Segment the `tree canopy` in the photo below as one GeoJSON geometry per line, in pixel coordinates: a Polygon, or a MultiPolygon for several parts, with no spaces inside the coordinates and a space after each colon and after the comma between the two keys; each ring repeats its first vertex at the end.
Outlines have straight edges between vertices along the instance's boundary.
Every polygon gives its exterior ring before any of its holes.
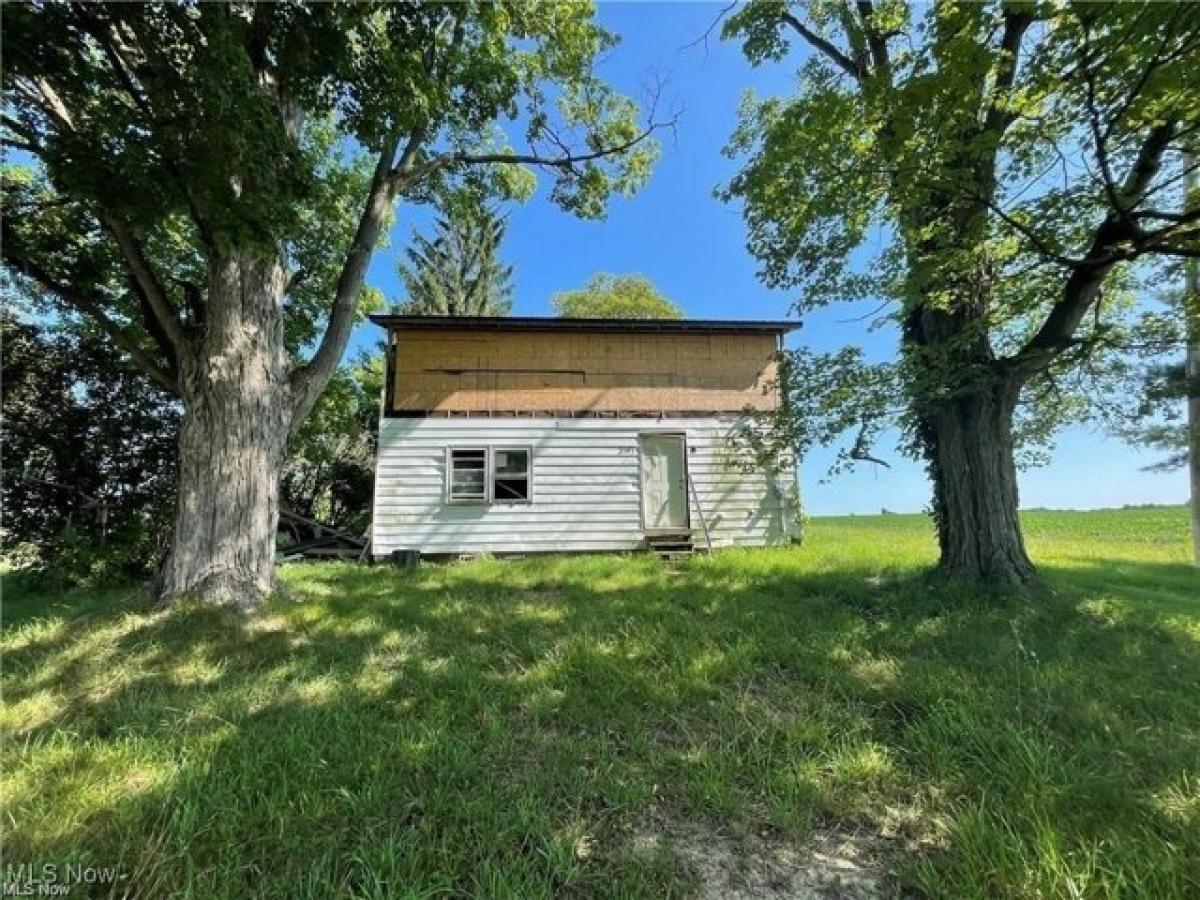
{"type": "Polygon", "coordinates": [[[288,438],[302,425],[339,363],[357,315],[374,300],[363,288],[367,268],[399,202],[427,202],[466,182],[492,198],[529,197],[536,170],[551,177],[550,200],[578,216],[600,217],[611,194],[637,190],[657,155],[652,135],[662,121],[639,122],[638,108],[595,75],[596,60],[616,44],[587,3],[455,2],[329,4],[226,3],[24,4],[5,9],[2,141],[35,161],[32,168],[4,172],[3,259],[22,289],[50,313],[86,317],[159,386],[181,398],[179,507],[161,591],[165,599],[189,593],[251,606],[272,589],[279,472],[288,438]]]}
{"type": "Polygon", "coordinates": [[[754,64],[790,62],[796,44],[807,48],[794,95],[746,100],[728,153],[744,163],[721,195],[742,205],[753,252],[768,286],[796,290],[801,314],[833,302],[862,299],[878,305],[874,319],[898,326],[902,353],[888,373],[855,371],[852,356],[800,358],[790,371],[843,373],[843,386],[820,385],[830,403],[842,403],[863,380],[889,393],[868,405],[855,400],[839,413],[818,405],[816,418],[792,417],[788,425],[799,442],[831,426],[847,425],[859,457],[881,417],[905,425],[913,447],[929,464],[944,560],[964,550],[963,575],[989,568],[1023,581],[1031,571],[1017,530],[1013,437],[1046,440],[1057,425],[1080,412],[1087,394],[1073,381],[1098,354],[1127,346],[1138,321],[1131,313],[1139,278],[1157,278],[1180,258],[1200,252],[1200,216],[1184,203],[1185,152],[1198,142],[1200,9],[1190,4],[935,3],[918,7],[897,0],[795,4],[766,0],[740,8],[723,26],[754,64]],[[969,533],[1005,536],[1006,548],[959,545],[969,533]],[[877,257],[863,265],[863,253],[877,247],[877,257]]]}
{"type": "Polygon", "coordinates": [[[615,275],[599,273],[592,277],[584,288],[555,294],[552,303],[556,314],[561,317],[590,318],[681,319],[684,314],[680,307],[660,293],[650,280],[640,275],[615,275]]]}
{"type": "Polygon", "coordinates": [[[765,2],[749,5],[725,24],[725,35],[740,39],[751,62],[784,61],[793,47],[789,36],[810,46],[796,96],[744,100],[740,127],[726,151],[747,163],[721,195],[744,203],[750,247],[769,286],[795,289],[800,313],[845,300],[885,301],[876,318],[911,326],[913,311],[951,314],[962,301],[945,281],[973,271],[978,290],[965,290],[986,306],[957,341],[986,345],[977,365],[949,372],[926,353],[906,374],[939,392],[980,377],[980,366],[1013,367],[1031,375],[1068,366],[1083,354],[1121,343],[1138,274],[1128,263],[1163,264],[1197,252],[1197,213],[1185,210],[1183,150],[1197,142],[1195,110],[1200,104],[1200,10],[1185,4],[1069,4],[1060,9],[1034,4],[933,4],[923,13],[905,3],[811,3],[807,20],[786,3],[765,2]],[[850,256],[870,246],[883,248],[870,264],[856,265],[850,256]]]}
{"type": "Polygon", "coordinates": [[[524,197],[532,190],[534,169],[553,176],[552,199],[581,216],[600,216],[609,193],[634,191],[647,177],[657,147],[645,139],[661,122],[638,125],[636,105],[607,88],[591,71],[594,60],[617,39],[594,22],[589,4],[455,3],[410,4],[153,4],[16,6],[6,11],[4,143],[34,156],[38,173],[7,172],[4,260],[59,308],[91,316],[161,385],[173,386],[182,343],[203,323],[208,258],[233,247],[281,249],[290,270],[284,305],[292,347],[317,349],[293,377],[299,409],[310,407],[321,379],[335,368],[361,297],[362,274],[394,198],[423,201],[465,174],[497,196],[524,197]],[[514,148],[500,121],[520,122],[526,147],[514,148]]]}

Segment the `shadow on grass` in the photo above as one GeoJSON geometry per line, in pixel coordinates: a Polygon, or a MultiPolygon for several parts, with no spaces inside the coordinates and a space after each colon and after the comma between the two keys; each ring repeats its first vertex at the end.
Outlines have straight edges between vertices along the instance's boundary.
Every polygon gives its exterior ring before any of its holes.
{"type": "Polygon", "coordinates": [[[1064,563],[1048,569],[1051,592],[1035,600],[1004,601],[926,580],[910,570],[811,572],[778,552],[697,559],[675,571],[640,557],[483,562],[401,572],[340,566],[302,567],[292,577],[302,602],[279,602],[255,617],[198,607],[134,615],[87,597],[61,598],[41,634],[34,615],[20,621],[31,633],[5,653],[5,702],[19,719],[9,756],[10,859],[122,863],[125,890],[139,896],[417,896],[446,891],[488,896],[664,895],[681,884],[678,858],[637,850],[638,831],[682,820],[715,829],[773,830],[799,841],[814,828],[865,829],[888,835],[898,883],[945,895],[1060,893],[1072,878],[1130,886],[1132,893],[1170,897],[1200,886],[1195,781],[1200,755],[1200,650],[1195,573],[1173,565],[1064,563]],[[1167,619],[1187,616],[1192,632],[1167,619]]]}

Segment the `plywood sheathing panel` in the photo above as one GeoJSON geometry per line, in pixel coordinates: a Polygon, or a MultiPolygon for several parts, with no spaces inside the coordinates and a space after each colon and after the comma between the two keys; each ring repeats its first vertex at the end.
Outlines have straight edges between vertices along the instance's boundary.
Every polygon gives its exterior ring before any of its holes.
{"type": "Polygon", "coordinates": [[[777,340],[774,334],[502,333],[439,332],[398,334],[391,409],[437,412],[537,411],[638,412],[734,411],[774,408],[777,340]]]}

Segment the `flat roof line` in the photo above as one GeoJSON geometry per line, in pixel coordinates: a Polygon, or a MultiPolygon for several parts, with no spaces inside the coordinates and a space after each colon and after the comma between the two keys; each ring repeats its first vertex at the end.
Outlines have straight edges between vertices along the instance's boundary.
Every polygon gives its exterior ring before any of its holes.
{"type": "Polygon", "coordinates": [[[676,333],[695,332],[726,333],[786,333],[802,327],[800,322],[784,320],[652,319],[620,319],[488,316],[414,316],[387,314],[369,315],[370,322],[390,330],[437,331],[456,330],[523,331],[630,332],[653,332],[676,333]]]}

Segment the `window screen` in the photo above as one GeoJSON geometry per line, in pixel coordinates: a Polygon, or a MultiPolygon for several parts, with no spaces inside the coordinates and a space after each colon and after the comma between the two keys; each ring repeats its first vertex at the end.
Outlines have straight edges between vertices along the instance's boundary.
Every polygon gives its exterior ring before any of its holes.
{"type": "Polygon", "coordinates": [[[449,496],[450,500],[475,500],[482,501],[487,499],[486,483],[487,471],[487,449],[451,449],[450,454],[450,467],[449,496]]]}
{"type": "Polygon", "coordinates": [[[506,448],[493,450],[493,501],[498,502],[528,502],[530,498],[529,449],[506,448]]]}

